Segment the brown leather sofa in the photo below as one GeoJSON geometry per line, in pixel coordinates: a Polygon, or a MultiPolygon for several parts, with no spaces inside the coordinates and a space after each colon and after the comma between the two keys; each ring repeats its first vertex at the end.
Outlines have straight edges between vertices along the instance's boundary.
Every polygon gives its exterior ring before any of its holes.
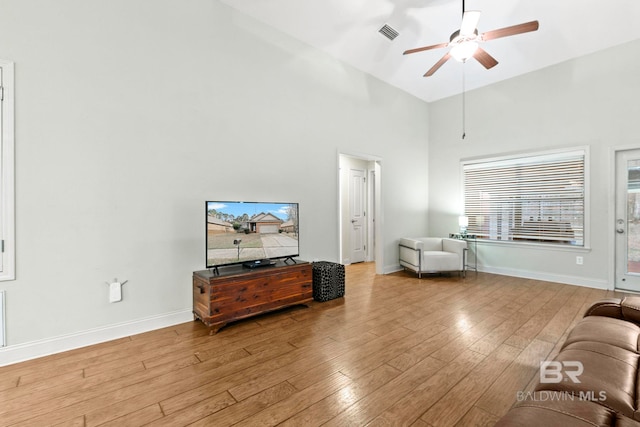
{"type": "Polygon", "coordinates": [[[607,299],[596,302],[587,311],[584,317],[569,334],[560,351],[553,361],[541,367],[538,382],[533,391],[519,394],[516,405],[498,422],[496,426],[595,426],[640,427],[640,382],[639,377],[640,297],[626,297],[622,299],[607,299]]]}

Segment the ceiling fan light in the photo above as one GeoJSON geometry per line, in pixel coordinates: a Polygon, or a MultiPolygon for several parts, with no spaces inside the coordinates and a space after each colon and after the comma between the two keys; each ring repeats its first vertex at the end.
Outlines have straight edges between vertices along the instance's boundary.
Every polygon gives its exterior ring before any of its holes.
{"type": "Polygon", "coordinates": [[[459,62],[464,62],[473,56],[479,46],[478,42],[471,40],[455,44],[450,51],[450,55],[459,62]]]}

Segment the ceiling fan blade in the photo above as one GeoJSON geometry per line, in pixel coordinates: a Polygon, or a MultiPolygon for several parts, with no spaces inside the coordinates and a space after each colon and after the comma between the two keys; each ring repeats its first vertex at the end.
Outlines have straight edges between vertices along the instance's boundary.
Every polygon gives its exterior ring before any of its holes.
{"type": "Polygon", "coordinates": [[[449,60],[451,56],[450,53],[446,53],[435,65],[424,74],[424,77],[428,77],[434,74],[443,64],[449,60]]]}
{"type": "Polygon", "coordinates": [[[487,69],[489,69],[497,65],[498,61],[483,49],[478,47],[476,51],[473,56],[477,61],[487,69]]]}
{"type": "Polygon", "coordinates": [[[464,11],[463,17],[460,29],[460,36],[469,36],[473,35],[477,28],[477,25],[480,17],[481,11],[464,11]]]}
{"type": "Polygon", "coordinates": [[[483,41],[487,41],[500,38],[519,34],[538,30],[539,26],[539,22],[536,20],[516,25],[494,30],[483,33],[481,37],[483,41]]]}
{"type": "Polygon", "coordinates": [[[448,46],[448,43],[441,43],[439,44],[416,48],[404,51],[403,54],[404,55],[420,52],[428,50],[443,48],[448,46]]]}

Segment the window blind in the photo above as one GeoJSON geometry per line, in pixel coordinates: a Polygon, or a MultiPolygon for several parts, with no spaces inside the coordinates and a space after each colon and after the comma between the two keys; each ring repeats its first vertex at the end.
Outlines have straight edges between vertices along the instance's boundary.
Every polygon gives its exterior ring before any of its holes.
{"type": "Polygon", "coordinates": [[[467,233],[474,234],[479,238],[500,241],[520,241],[584,246],[585,168],[585,150],[568,152],[534,155],[487,161],[463,163],[464,205],[465,216],[469,218],[467,233]]]}

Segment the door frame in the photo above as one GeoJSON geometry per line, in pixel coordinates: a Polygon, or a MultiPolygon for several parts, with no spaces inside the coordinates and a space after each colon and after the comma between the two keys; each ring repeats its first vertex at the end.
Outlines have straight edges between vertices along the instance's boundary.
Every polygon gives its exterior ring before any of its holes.
{"type": "MultiPolygon", "coordinates": [[[[608,221],[607,228],[609,230],[608,237],[608,243],[610,256],[608,261],[609,273],[609,283],[607,287],[608,290],[619,290],[616,287],[616,233],[615,229],[617,196],[617,157],[620,152],[638,150],[640,150],[640,142],[634,144],[612,147],[610,150],[610,157],[609,161],[610,165],[610,197],[608,221]]],[[[619,289],[621,291],[634,293],[632,291],[619,289]]]]}
{"type": "Polygon", "coordinates": [[[382,230],[383,221],[382,210],[382,187],[381,183],[382,169],[382,158],[373,155],[362,153],[357,153],[338,150],[336,158],[337,162],[337,170],[338,178],[337,183],[338,189],[337,193],[338,201],[337,222],[338,220],[338,250],[340,262],[344,259],[343,246],[343,237],[342,216],[343,212],[342,193],[342,183],[343,175],[341,171],[340,161],[343,156],[374,163],[374,169],[367,168],[365,172],[367,180],[366,184],[367,200],[367,209],[374,214],[369,214],[366,216],[367,238],[367,248],[366,261],[374,261],[376,274],[384,274],[384,238],[382,230]],[[371,180],[372,171],[375,176],[375,180],[371,180]]]}

